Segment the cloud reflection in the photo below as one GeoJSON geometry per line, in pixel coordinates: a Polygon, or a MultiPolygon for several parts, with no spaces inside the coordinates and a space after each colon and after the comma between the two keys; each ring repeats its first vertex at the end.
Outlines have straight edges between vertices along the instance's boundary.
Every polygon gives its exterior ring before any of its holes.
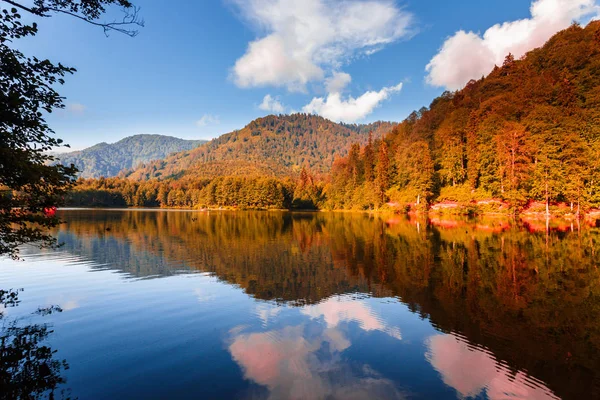
{"type": "MultiPolygon", "coordinates": [[[[340,399],[398,399],[403,397],[392,381],[383,377],[368,365],[346,359],[342,352],[353,345],[347,335],[351,327],[340,323],[355,321],[363,331],[383,331],[394,337],[400,337],[399,330],[389,328],[361,301],[344,299],[327,301],[317,305],[304,307],[300,311],[304,322],[297,325],[261,332],[246,332],[246,328],[236,328],[231,331],[232,337],[229,350],[233,358],[243,370],[245,378],[268,388],[268,399],[319,399],[323,398],[340,399]]],[[[256,315],[277,318],[279,312],[269,312],[263,304],[256,315]]]]}
{"type": "Polygon", "coordinates": [[[58,306],[64,311],[71,311],[80,308],[82,297],[70,297],[63,295],[59,296],[54,296],[47,299],[46,304],[49,306],[58,306]]]}
{"type": "Polygon", "coordinates": [[[389,327],[363,302],[343,297],[329,299],[316,305],[304,307],[301,312],[306,315],[316,319],[324,318],[328,327],[332,328],[336,327],[342,322],[357,322],[364,331],[372,331],[374,330],[383,332],[399,340],[402,340],[400,329],[396,327],[389,327]]]}
{"type": "Polygon", "coordinates": [[[512,373],[494,359],[492,355],[478,348],[474,348],[455,335],[450,334],[431,336],[426,342],[428,349],[426,358],[441,375],[444,383],[454,388],[463,397],[476,397],[484,392],[490,400],[503,399],[527,399],[536,400],[557,398],[551,391],[540,382],[536,382],[526,374],[522,372],[512,373]]]}

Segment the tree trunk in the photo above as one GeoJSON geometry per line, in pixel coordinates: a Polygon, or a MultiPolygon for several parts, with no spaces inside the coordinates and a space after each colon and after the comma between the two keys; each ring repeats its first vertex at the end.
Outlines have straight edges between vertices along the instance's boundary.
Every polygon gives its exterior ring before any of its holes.
{"type": "Polygon", "coordinates": [[[546,180],[545,187],[546,207],[546,216],[548,217],[550,216],[549,209],[549,202],[548,187],[548,183],[546,180]]]}

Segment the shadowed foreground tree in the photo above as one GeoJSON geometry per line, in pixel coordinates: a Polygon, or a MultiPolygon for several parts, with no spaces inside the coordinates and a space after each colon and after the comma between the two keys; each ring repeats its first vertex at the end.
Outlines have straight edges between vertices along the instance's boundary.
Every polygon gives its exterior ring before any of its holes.
{"type": "Polygon", "coordinates": [[[106,35],[112,30],[134,37],[138,32],[130,29],[132,25],[144,26],[138,15],[138,10],[127,0],[35,0],[32,7],[15,1],[0,0],[0,255],[18,256],[18,246],[32,242],[43,247],[55,245],[54,239],[46,233],[46,229],[57,225],[59,220],[48,210],[60,205],[66,193],[73,183],[76,171],[73,166],[49,165],[55,158],[47,153],[54,148],[64,146],[62,140],[54,137],[54,132],[45,121],[45,114],[64,107],[63,99],[55,89],[56,84],[63,84],[66,75],[74,73],[75,69],[46,60],[26,56],[16,48],[17,40],[38,34],[38,26],[34,21],[30,24],[22,22],[22,12],[35,17],[46,18],[56,14],[65,14],[103,28],[106,35]],[[98,22],[106,7],[112,5],[123,7],[125,15],[122,21],[98,22]]]}

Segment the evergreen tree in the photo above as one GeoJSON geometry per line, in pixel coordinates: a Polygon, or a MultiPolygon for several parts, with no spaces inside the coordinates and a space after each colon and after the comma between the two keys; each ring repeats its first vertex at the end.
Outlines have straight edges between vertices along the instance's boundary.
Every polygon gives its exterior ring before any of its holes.
{"type": "Polygon", "coordinates": [[[376,167],[376,190],[378,201],[378,206],[383,205],[386,201],[386,192],[389,187],[390,179],[390,173],[389,169],[390,167],[388,146],[384,139],[382,140],[379,146],[378,155],[378,161],[376,167]]]}

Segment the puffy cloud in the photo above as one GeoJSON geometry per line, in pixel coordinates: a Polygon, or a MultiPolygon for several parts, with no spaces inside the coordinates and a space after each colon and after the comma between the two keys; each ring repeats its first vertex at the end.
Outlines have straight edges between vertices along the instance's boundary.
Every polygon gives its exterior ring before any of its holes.
{"type": "Polygon", "coordinates": [[[530,399],[534,400],[557,399],[550,389],[540,382],[521,371],[514,373],[495,361],[493,355],[470,345],[455,335],[434,335],[425,342],[428,348],[426,358],[441,375],[444,382],[459,392],[461,398],[478,397],[485,392],[487,398],[494,400],[499,399],[530,399]]]}
{"type": "Polygon", "coordinates": [[[291,91],[304,91],[307,82],[323,80],[330,70],[335,70],[355,56],[362,54],[370,54],[387,44],[409,35],[411,23],[413,18],[411,14],[401,9],[391,0],[350,0],[342,2],[331,0],[232,0],[238,5],[243,17],[266,35],[250,43],[245,54],[237,60],[232,70],[232,76],[236,84],[241,87],[269,86],[286,87],[291,91]]]}
{"type": "Polygon", "coordinates": [[[580,20],[585,17],[597,14],[599,10],[595,0],[535,0],[530,7],[531,17],[524,19],[497,24],[486,30],[483,35],[472,32],[459,31],[446,40],[439,52],[434,56],[426,68],[428,74],[426,79],[429,84],[453,90],[461,89],[470,79],[477,79],[489,73],[495,65],[501,65],[505,57],[511,52],[517,59],[529,51],[544,44],[555,33],[566,28],[575,20],[580,20]]]}
{"type": "Polygon", "coordinates": [[[260,109],[266,111],[280,114],[284,112],[285,108],[278,98],[274,98],[269,94],[267,94],[263,99],[262,103],[259,106],[260,109]]]}
{"type": "MultiPolygon", "coordinates": [[[[317,114],[337,122],[354,122],[364,118],[368,115],[385,100],[389,98],[394,93],[399,92],[402,88],[402,83],[392,87],[386,87],[378,91],[368,91],[356,98],[350,96],[346,99],[343,98],[340,92],[331,91],[326,98],[320,97],[313,98],[311,102],[303,107],[303,112],[317,114]]],[[[339,88],[340,82],[344,83],[341,78],[335,78],[327,83],[329,87],[339,88]]]]}
{"type": "Polygon", "coordinates": [[[199,127],[204,127],[208,125],[212,125],[221,123],[220,122],[219,118],[220,117],[209,114],[204,114],[200,119],[196,121],[196,125],[199,127]]]}

